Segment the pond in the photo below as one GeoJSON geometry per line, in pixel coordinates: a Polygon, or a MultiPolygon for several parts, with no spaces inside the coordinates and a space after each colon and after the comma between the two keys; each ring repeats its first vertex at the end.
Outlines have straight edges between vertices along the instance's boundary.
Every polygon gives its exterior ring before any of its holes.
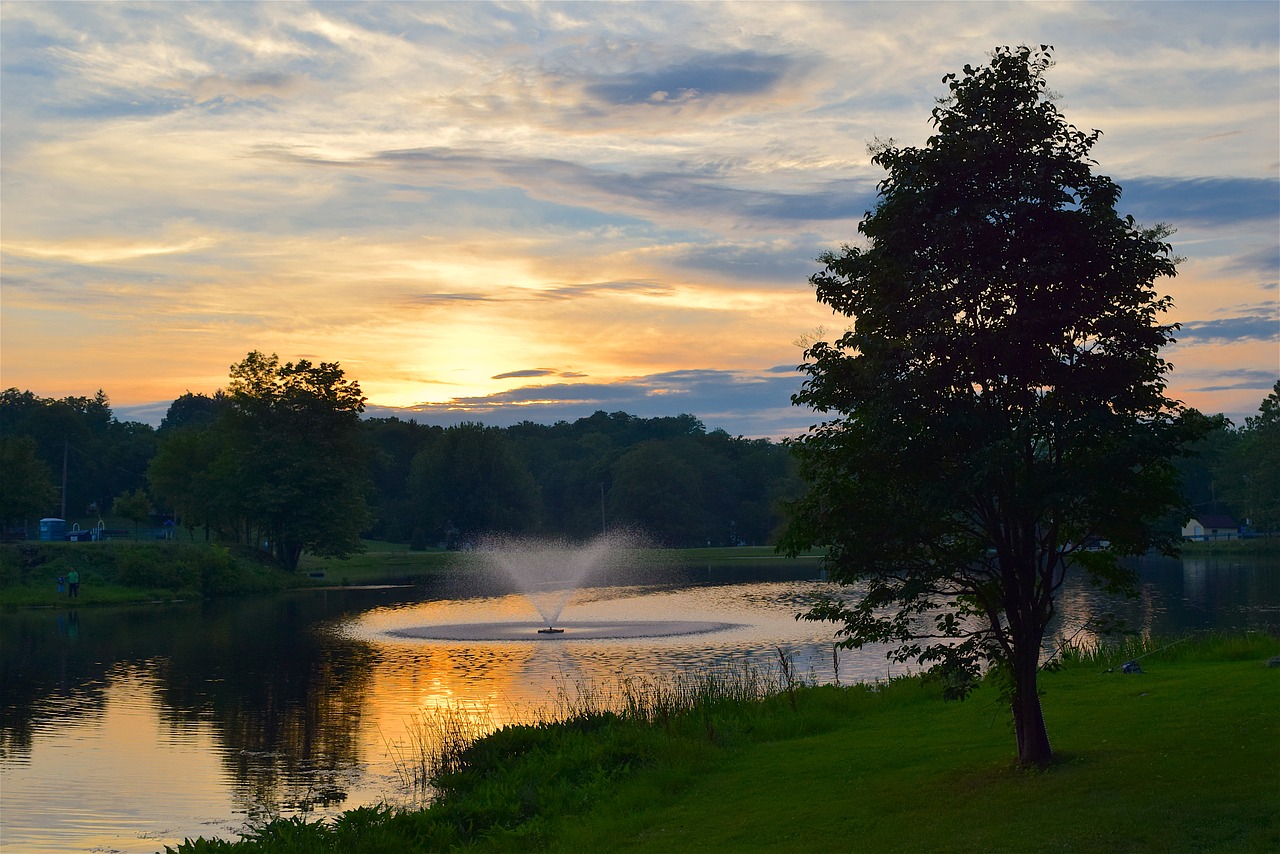
{"type": "MultiPolygon", "coordinates": [[[[832,652],[832,627],[793,619],[828,587],[810,566],[779,562],[772,567],[692,567],[670,570],[664,577],[583,589],[563,612],[565,622],[649,621],[726,624],[711,632],[608,639],[574,635],[497,641],[427,640],[411,633],[442,624],[528,621],[531,637],[539,621],[528,601],[492,580],[453,575],[420,586],[301,591],[275,597],[133,607],[36,610],[5,613],[0,629],[0,786],[3,793],[3,840],[7,850],[153,852],[195,835],[233,837],[252,820],[306,811],[315,817],[378,801],[406,802],[401,763],[424,710],[440,707],[482,710],[491,726],[526,716],[577,684],[662,676],[681,669],[752,665],[776,673],[783,653],[801,676],[825,682],[873,680],[893,673],[880,649],[832,652]]],[[[1111,611],[1145,634],[1164,635],[1209,628],[1253,628],[1280,624],[1280,563],[1254,560],[1141,560],[1139,597],[1131,600],[1105,597],[1072,578],[1063,593],[1057,637],[1073,635],[1088,616],[1111,611]]]]}

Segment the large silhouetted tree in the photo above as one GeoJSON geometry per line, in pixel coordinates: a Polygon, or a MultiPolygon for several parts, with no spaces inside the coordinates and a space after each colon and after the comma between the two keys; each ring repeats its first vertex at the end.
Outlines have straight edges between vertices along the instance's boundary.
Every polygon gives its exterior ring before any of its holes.
{"type": "Polygon", "coordinates": [[[859,588],[852,600],[830,599],[803,616],[837,622],[846,647],[887,640],[897,659],[937,667],[961,697],[986,665],[1006,678],[1021,763],[1043,765],[1052,757],[1036,686],[1044,638],[1066,570],[1075,565],[1106,588],[1128,589],[1136,579],[1117,559],[1156,548],[1172,552],[1176,535],[1157,524],[1182,502],[1171,458],[1198,428],[1165,393],[1168,366],[1159,353],[1177,327],[1160,323],[1171,301],[1154,290],[1157,280],[1176,273],[1166,225],[1143,228],[1117,212],[1120,187],[1093,171],[1090,153],[1100,132],[1083,133],[1066,122],[1045,88],[1051,48],[998,48],[987,65],[944,77],[950,92],[932,112],[933,134],[922,148],[874,145],[873,161],[889,172],[878,188],[878,202],[858,227],[866,243],[823,255],[824,271],[811,277],[819,300],[854,322],[835,342],[818,341],[806,350],[806,381],[794,401],[832,417],[792,443],[809,489],[794,505],[785,548],[826,547],[830,578],[859,588]]]}

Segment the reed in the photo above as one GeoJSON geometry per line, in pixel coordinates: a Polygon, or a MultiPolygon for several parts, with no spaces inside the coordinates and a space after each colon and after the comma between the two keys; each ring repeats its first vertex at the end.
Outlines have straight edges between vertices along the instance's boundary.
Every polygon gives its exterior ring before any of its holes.
{"type": "Polygon", "coordinates": [[[388,755],[395,769],[402,788],[411,804],[423,805],[428,803],[438,794],[433,782],[462,769],[462,757],[470,746],[495,729],[490,709],[486,706],[475,704],[448,704],[421,710],[410,721],[404,738],[396,741],[386,740],[388,755]]]}

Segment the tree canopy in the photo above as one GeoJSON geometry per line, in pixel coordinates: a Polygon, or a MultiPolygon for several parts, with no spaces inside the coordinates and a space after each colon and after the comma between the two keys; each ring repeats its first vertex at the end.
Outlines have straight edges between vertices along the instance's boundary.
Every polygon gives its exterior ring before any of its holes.
{"type": "Polygon", "coordinates": [[[231,368],[227,393],[210,398],[187,394],[175,401],[164,421],[164,441],[150,468],[151,486],[189,525],[204,523],[258,548],[265,546],[286,568],[295,569],[303,549],[320,556],[342,557],[361,549],[360,534],[373,521],[366,501],[371,488],[369,452],[359,418],[365,399],[356,380],[348,380],[338,363],[280,362],[278,356],[253,351],[231,368]]]}
{"type": "Polygon", "coordinates": [[[1036,688],[1044,637],[1067,567],[1081,567],[1095,582],[1117,590],[1132,586],[1135,576],[1117,559],[1154,548],[1174,550],[1176,533],[1159,522],[1183,506],[1172,458],[1199,428],[1165,392],[1168,365],[1159,353],[1177,327],[1160,321],[1171,300],[1155,291],[1156,281],[1176,274],[1167,225],[1142,227],[1116,210],[1122,191],[1111,179],[1094,173],[1090,152],[1100,135],[1068,125],[1046,88],[1051,48],[997,48],[988,64],[943,77],[949,91],[931,114],[935,131],[922,148],[874,144],[873,161],[887,171],[875,206],[857,227],[865,242],[820,257],[825,269],[810,278],[819,300],[854,321],[834,342],[817,341],[805,350],[805,383],[793,401],[831,417],[791,444],[809,487],[795,504],[783,544],[790,552],[823,545],[831,579],[857,588],[855,599],[830,598],[802,616],[837,622],[844,646],[891,641],[896,659],[921,663],[947,675],[952,694],[963,697],[983,667],[1006,676],[1021,763],[1045,764],[1052,756],[1036,688]]]}
{"type": "Polygon", "coordinates": [[[54,477],[48,466],[38,459],[35,440],[28,436],[0,437],[0,469],[3,473],[3,484],[0,488],[0,524],[16,523],[21,525],[28,519],[52,513],[57,501],[58,491],[54,484],[54,477]]]}

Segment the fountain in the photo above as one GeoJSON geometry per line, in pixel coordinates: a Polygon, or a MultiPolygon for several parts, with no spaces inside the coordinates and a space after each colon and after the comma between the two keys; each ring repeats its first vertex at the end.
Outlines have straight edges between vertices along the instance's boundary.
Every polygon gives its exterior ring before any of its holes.
{"type": "Polygon", "coordinates": [[[543,634],[562,634],[564,630],[555,626],[565,606],[592,574],[604,570],[618,568],[623,550],[636,545],[631,537],[601,535],[585,545],[575,545],[563,540],[537,540],[507,537],[490,537],[483,542],[478,554],[488,565],[501,571],[531,603],[538,612],[545,626],[536,631],[543,634]]]}
{"type": "Polygon", "coordinates": [[[728,629],[736,625],[722,622],[678,620],[600,620],[561,622],[561,612],[587,583],[604,575],[616,577],[621,571],[639,568],[642,541],[634,535],[617,533],[598,537],[583,545],[561,540],[544,540],[510,537],[487,537],[472,556],[484,569],[502,573],[535,608],[540,622],[479,622],[407,627],[391,632],[396,635],[423,639],[462,641],[633,638],[700,634],[728,629]]]}

